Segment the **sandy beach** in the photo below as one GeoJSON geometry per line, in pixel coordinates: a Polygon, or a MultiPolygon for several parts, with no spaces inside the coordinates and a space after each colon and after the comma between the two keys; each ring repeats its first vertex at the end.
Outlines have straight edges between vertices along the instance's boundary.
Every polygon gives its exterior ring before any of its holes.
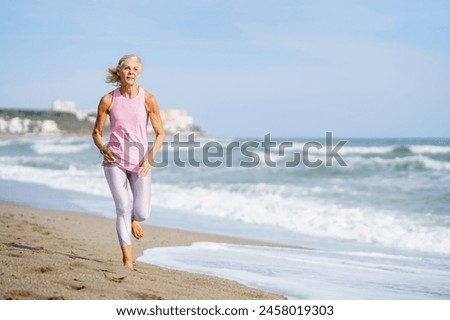
{"type": "MultiPolygon", "coordinates": [[[[213,277],[167,269],[143,263],[135,263],[135,271],[129,271],[122,266],[120,249],[118,245],[114,220],[86,214],[31,208],[0,201],[0,299],[25,299],[29,300],[50,299],[166,299],[174,300],[183,299],[191,300],[204,299],[283,299],[283,297],[247,287],[235,282],[213,277]]],[[[152,247],[189,245],[193,242],[202,241],[241,244],[268,245],[263,243],[233,238],[144,225],[144,239],[133,241],[134,259],[141,255],[143,250],[152,247]]]]}

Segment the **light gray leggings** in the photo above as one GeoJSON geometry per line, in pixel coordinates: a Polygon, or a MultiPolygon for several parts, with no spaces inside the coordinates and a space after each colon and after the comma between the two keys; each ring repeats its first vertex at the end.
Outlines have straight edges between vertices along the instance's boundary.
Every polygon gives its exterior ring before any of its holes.
{"type": "Polygon", "coordinates": [[[119,240],[121,246],[126,246],[131,244],[131,220],[142,221],[149,218],[150,214],[151,186],[151,180],[150,173],[146,176],[139,177],[137,173],[125,170],[114,165],[104,165],[104,173],[112,194],[115,204],[117,218],[116,219],[116,228],[119,240]],[[128,184],[130,185],[132,194],[132,204],[128,190],[128,184]]]}

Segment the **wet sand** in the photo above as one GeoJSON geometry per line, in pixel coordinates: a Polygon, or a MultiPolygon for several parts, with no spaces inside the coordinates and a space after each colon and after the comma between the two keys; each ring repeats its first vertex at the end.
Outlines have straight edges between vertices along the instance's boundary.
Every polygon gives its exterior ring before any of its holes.
{"type": "MultiPolygon", "coordinates": [[[[240,299],[285,299],[278,295],[246,287],[236,282],[209,276],[178,271],[142,263],[135,263],[135,271],[128,270],[122,266],[120,248],[118,244],[114,220],[87,214],[32,208],[0,201],[0,299],[25,299],[29,300],[46,299],[109,299],[114,300],[149,299],[190,300],[219,299],[223,300],[240,299]]],[[[197,241],[205,241],[240,244],[271,245],[266,243],[159,227],[143,225],[145,237],[140,240],[133,240],[133,256],[135,260],[147,248],[167,246],[186,246],[197,241]]]]}

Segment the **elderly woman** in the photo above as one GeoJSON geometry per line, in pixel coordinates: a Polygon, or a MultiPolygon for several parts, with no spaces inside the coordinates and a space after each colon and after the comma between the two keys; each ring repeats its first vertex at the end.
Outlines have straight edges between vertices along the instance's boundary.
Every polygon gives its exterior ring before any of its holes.
{"type": "Polygon", "coordinates": [[[137,239],[143,238],[143,230],[139,223],[150,216],[151,180],[150,174],[152,161],[162,145],[164,138],[164,132],[158,105],[153,95],[149,93],[138,85],[138,81],[142,68],[141,59],[135,55],[126,55],[120,59],[116,67],[108,68],[108,76],[105,82],[117,85],[116,89],[102,97],[99,103],[96,121],[92,136],[95,144],[103,156],[103,166],[105,175],[115,203],[116,215],[116,227],[123,256],[123,263],[126,268],[133,269],[133,263],[131,247],[131,234],[137,239]],[[103,128],[109,114],[111,125],[109,140],[107,144],[103,144],[103,128]],[[147,136],[147,129],[149,118],[155,134],[153,146],[149,151],[147,136]],[[133,197],[131,202],[128,191],[129,184],[133,197]]]}

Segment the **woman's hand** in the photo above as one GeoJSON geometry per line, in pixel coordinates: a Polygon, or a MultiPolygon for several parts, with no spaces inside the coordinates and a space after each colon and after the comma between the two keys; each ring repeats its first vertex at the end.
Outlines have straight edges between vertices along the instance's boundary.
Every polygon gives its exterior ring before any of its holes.
{"type": "Polygon", "coordinates": [[[139,168],[138,174],[140,177],[145,176],[147,176],[151,170],[151,167],[149,162],[147,158],[144,158],[141,163],[140,166],[140,170],[139,168]]]}
{"type": "Polygon", "coordinates": [[[110,164],[116,163],[115,162],[115,158],[113,157],[111,148],[106,146],[103,146],[100,151],[101,154],[103,155],[104,161],[110,164]]]}

